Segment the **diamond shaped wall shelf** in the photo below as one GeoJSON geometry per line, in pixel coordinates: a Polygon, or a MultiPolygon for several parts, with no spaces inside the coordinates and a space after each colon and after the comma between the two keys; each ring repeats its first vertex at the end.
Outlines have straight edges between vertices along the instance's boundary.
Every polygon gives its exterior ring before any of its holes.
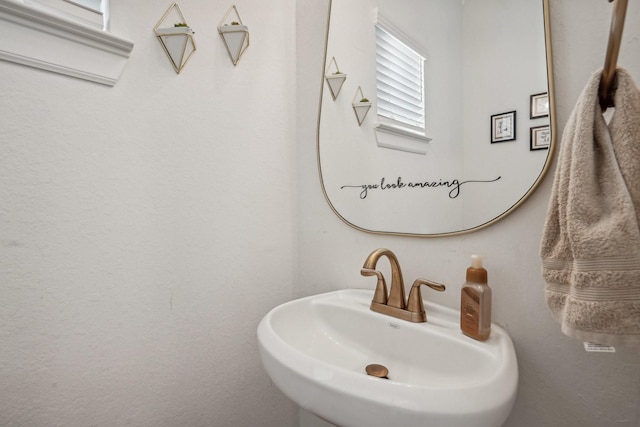
{"type": "Polygon", "coordinates": [[[154,28],[154,32],[168,57],[175,71],[179,74],[195,51],[196,47],[195,41],[193,36],[194,32],[188,24],[180,8],[177,3],[173,3],[166,12],[154,28]],[[165,24],[165,21],[169,20],[171,14],[173,24],[165,24]]]}
{"type": "Polygon", "coordinates": [[[361,126],[372,104],[368,99],[364,97],[360,85],[355,94],[354,99],[352,104],[359,126],[361,126]]]}
{"type": "Polygon", "coordinates": [[[226,47],[227,51],[234,66],[237,64],[243,54],[250,45],[250,38],[248,28],[247,26],[243,24],[237,9],[235,5],[233,5],[220,22],[218,27],[218,31],[226,47]],[[225,22],[232,12],[236,15],[237,19],[230,22],[225,22]]]}
{"type": "Polygon", "coordinates": [[[338,96],[343,85],[346,80],[347,76],[346,74],[340,72],[334,56],[329,64],[325,77],[325,78],[329,87],[334,102],[338,96]],[[332,71],[331,64],[335,65],[335,71],[332,71]]]}

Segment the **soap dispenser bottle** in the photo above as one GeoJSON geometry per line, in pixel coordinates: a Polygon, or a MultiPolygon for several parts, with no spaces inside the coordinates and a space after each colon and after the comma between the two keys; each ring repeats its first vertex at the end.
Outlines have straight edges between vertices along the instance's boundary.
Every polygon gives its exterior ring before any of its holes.
{"type": "Polygon", "coordinates": [[[463,333],[468,336],[477,340],[484,341],[489,338],[491,330],[491,289],[488,285],[487,276],[487,272],[483,267],[483,260],[481,256],[477,255],[471,255],[472,264],[466,271],[466,281],[462,287],[461,296],[460,319],[460,327],[463,333]]]}

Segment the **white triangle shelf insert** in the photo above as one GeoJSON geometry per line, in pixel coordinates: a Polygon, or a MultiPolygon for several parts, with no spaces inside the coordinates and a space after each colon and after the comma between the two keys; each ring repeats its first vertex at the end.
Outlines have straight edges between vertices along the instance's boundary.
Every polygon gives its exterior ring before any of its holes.
{"type": "Polygon", "coordinates": [[[224,43],[231,60],[234,66],[236,65],[250,44],[250,37],[248,27],[243,24],[237,9],[235,5],[233,5],[223,18],[218,26],[218,31],[224,43]],[[233,20],[225,23],[225,21],[232,12],[236,14],[237,20],[233,20]]]}
{"type": "Polygon", "coordinates": [[[197,48],[195,42],[193,35],[194,33],[187,23],[185,18],[180,8],[177,3],[173,3],[166,12],[154,28],[154,32],[168,57],[176,73],[180,73],[197,48]],[[172,14],[173,26],[170,24],[164,24],[168,19],[172,14]]]}

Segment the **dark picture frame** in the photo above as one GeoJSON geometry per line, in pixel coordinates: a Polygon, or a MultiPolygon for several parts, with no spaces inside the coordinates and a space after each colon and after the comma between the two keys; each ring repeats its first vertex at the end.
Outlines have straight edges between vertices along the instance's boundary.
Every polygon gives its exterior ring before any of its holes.
{"type": "Polygon", "coordinates": [[[549,116],[549,100],[547,92],[535,94],[530,96],[530,119],[540,118],[549,116]]]}
{"type": "Polygon", "coordinates": [[[551,139],[551,131],[549,125],[541,125],[543,126],[530,127],[530,151],[540,150],[544,150],[549,148],[551,139]]]}
{"type": "Polygon", "coordinates": [[[508,112],[497,114],[491,116],[491,143],[497,143],[501,142],[512,141],[516,139],[516,110],[508,112]]]}

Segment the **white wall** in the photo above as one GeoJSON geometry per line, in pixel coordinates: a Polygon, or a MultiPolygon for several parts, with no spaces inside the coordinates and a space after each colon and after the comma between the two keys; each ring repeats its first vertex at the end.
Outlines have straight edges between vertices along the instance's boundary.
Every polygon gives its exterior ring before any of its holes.
{"type": "MultiPolygon", "coordinates": [[[[428,299],[454,307],[458,305],[458,286],[463,281],[469,255],[477,250],[486,254],[490,280],[494,290],[494,319],[507,328],[515,343],[520,367],[520,381],[518,398],[506,427],[554,427],[563,426],[598,427],[614,425],[640,426],[640,358],[637,350],[618,348],[615,354],[585,353],[582,343],[564,336],[545,306],[538,249],[553,177],[552,172],[534,195],[512,214],[497,224],[483,230],[463,236],[432,239],[408,238],[366,234],[350,228],[339,220],[330,209],[322,195],[315,165],[315,114],[318,106],[311,94],[318,90],[322,79],[313,72],[321,73],[317,50],[322,48],[322,41],[311,42],[311,35],[305,34],[305,50],[299,50],[300,87],[309,92],[299,96],[299,127],[300,285],[294,290],[298,296],[351,287],[374,288],[371,279],[360,276],[359,270],[366,256],[377,247],[390,247],[401,261],[406,283],[420,275],[447,284],[449,292],[425,294],[428,299]]],[[[564,127],[576,99],[593,71],[603,65],[612,5],[602,0],[552,0],[552,26],[559,127],[564,127]]],[[[640,11],[637,4],[630,2],[620,63],[625,65],[640,83],[640,58],[637,54],[640,47],[640,11]]],[[[309,27],[321,14],[324,2],[313,0],[299,0],[299,30],[309,27]]]]}
{"type": "Polygon", "coordinates": [[[235,2],[245,23],[249,25],[252,43],[237,67],[233,67],[215,28],[231,4],[227,2],[198,0],[180,3],[184,14],[196,33],[197,51],[180,75],[174,73],[152,30],[171,2],[112,0],[112,30],[137,43],[120,82],[111,88],[0,61],[0,333],[0,426],[296,426],[296,409],[270,382],[259,361],[255,331],[259,320],[272,307],[291,298],[296,267],[295,96],[295,0],[235,2]]]}
{"type": "MultiPolygon", "coordinates": [[[[427,297],[450,306],[457,306],[456,285],[462,281],[470,252],[485,251],[495,298],[495,319],[509,329],[518,350],[521,378],[518,401],[507,425],[515,427],[640,425],[640,359],[637,352],[620,348],[616,354],[586,354],[579,343],[562,335],[543,304],[538,245],[551,185],[551,178],[520,209],[496,225],[470,235],[437,239],[384,237],[357,232],[339,221],[322,198],[316,167],[315,138],[326,4],[320,0],[242,1],[236,4],[252,33],[252,45],[235,69],[231,66],[214,28],[230,4],[197,0],[181,5],[196,34],[199,50],[179,77],[172,71],[151,30],[169,4],[149,0],[113,1],[114,29],[137,43],[122,80],[113,89],[0,61],[0,420],[0,426],[63,426],[240,426],[283,427],[297,425],[294,406],[270,383],[258,359],[255,334],[256,323],[268,309],[294,296],[348,287],[374,288],[358,271],[369,251],[387,245],[399,255],[407,280],[421,275],[449,284],[452,291],[427,297]],[[297,97],[293,84],[296,61],[298,69],[297,97]]],[[[611,5],[601,0],[552,0],[559,124],[563,126],[590,72],[602,65],[611,5]]],[[[621,60],[640,82],[640,17],[636,3],[630,2],[621,60]]]]}

